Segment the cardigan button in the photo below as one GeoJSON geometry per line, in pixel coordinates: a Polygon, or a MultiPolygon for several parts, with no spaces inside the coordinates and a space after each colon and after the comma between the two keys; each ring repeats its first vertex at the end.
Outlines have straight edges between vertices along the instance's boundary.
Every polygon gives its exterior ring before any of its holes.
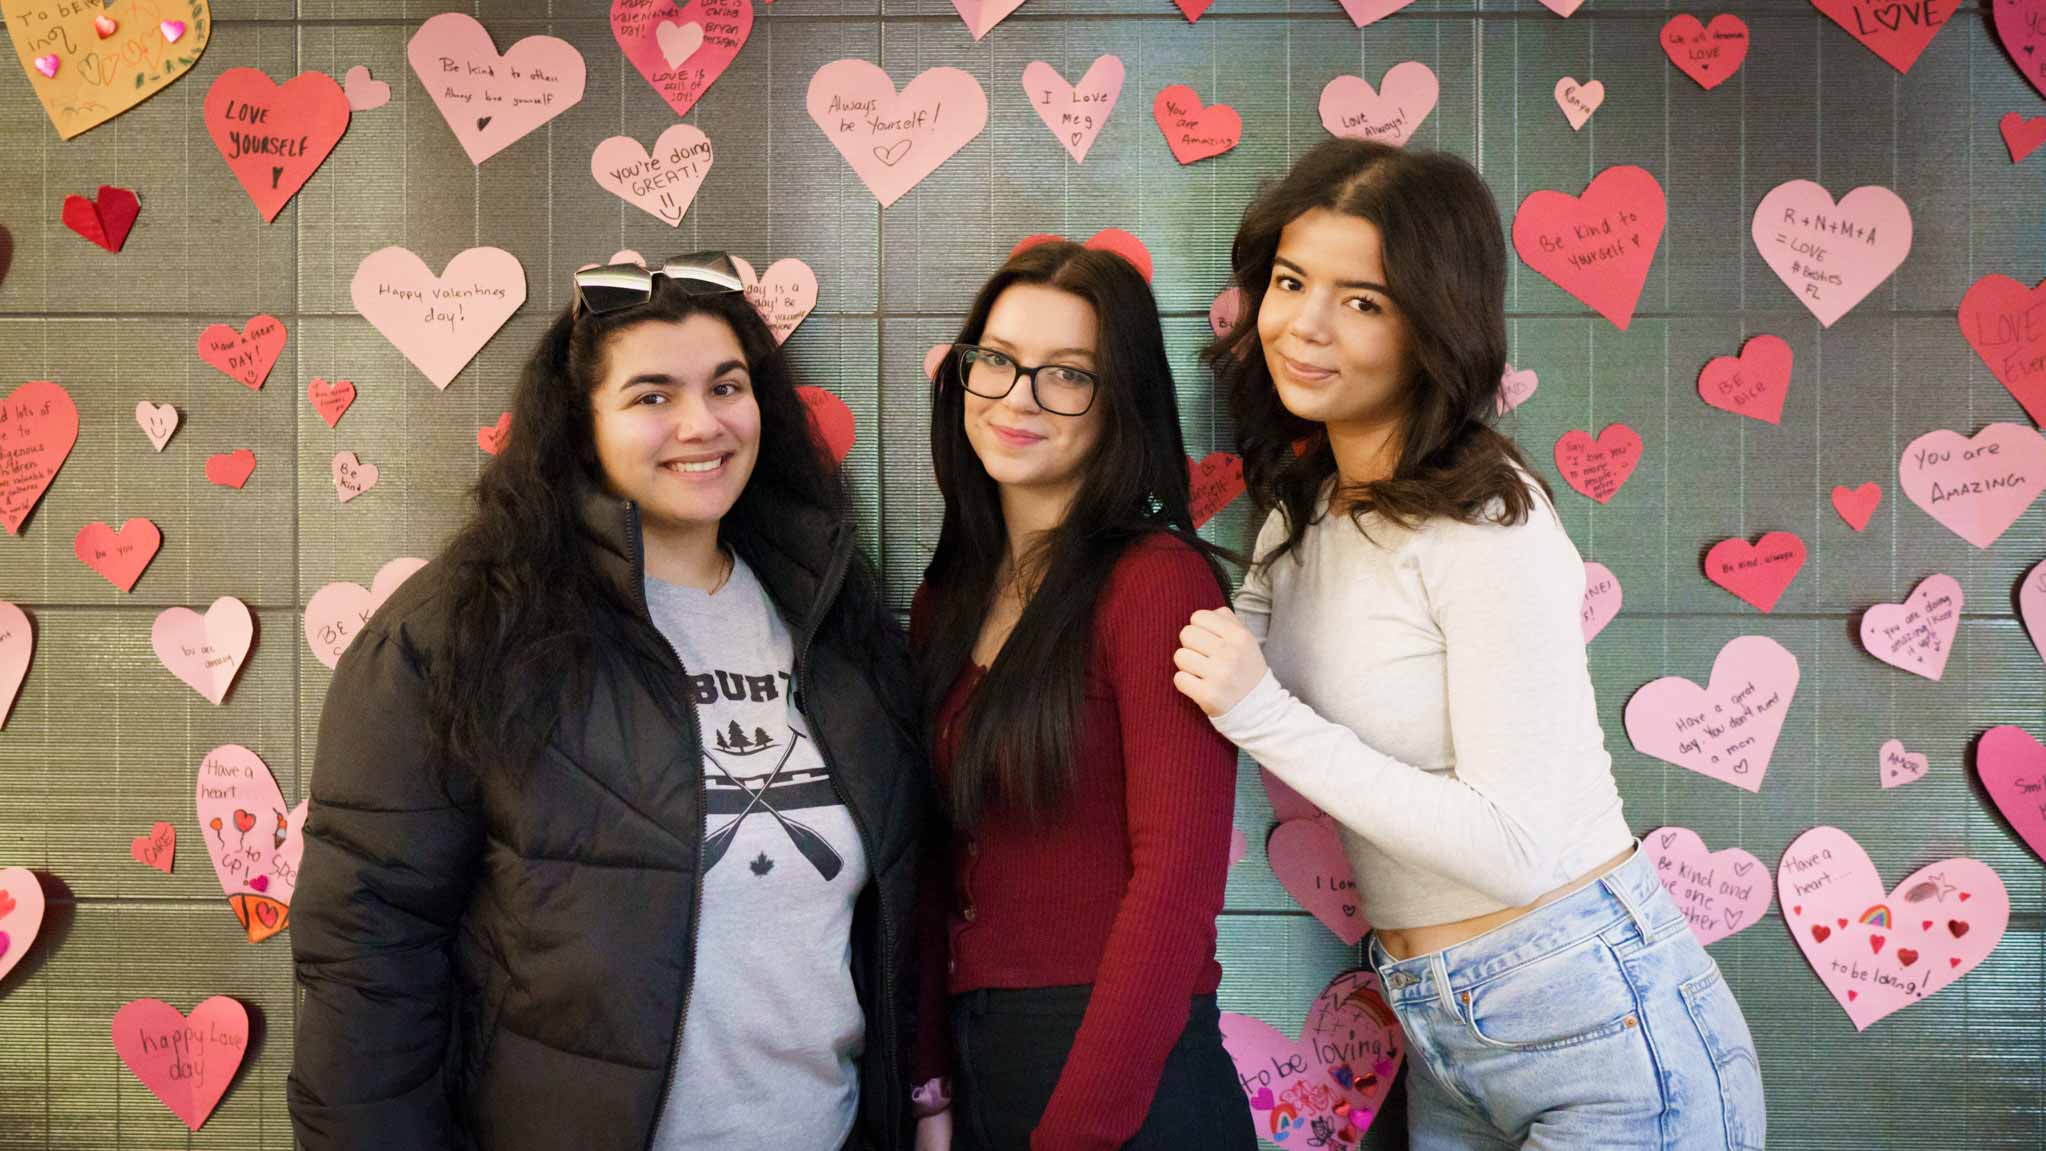
{"type": "Polygon", "coordinates": [[[979,846],[977,840],[968,840],[966,846],[967,852],[970,857],[977,857],[979,852],[979,846]]]}
{"type": "Polygon", "coordinates": [[[976,918],[976,913],[975,908],[969,904],[962,910],[962,918],[969,923],[973,922],[976,918]]]}

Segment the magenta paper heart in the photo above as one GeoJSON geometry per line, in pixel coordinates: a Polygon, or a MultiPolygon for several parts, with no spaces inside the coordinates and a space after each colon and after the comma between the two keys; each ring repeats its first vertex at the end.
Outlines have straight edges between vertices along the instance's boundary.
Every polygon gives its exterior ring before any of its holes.
{"type": "Polygon", "coordinates": [[[1584,642],[1588,644],[1617,616],[1623,605],[1623,592],[1620,582],[1611,570],[1601,563],[1587,561],[1584,565],[1586,573],[1586,589],[1582,604],[1580,621],[1584,642]]]}
{"type": "Polygon", "coordinates": [[[1239,287],[1232,286],[1219,293],[1211,303],[1209,317],[1212,331],[1217,338],[1228,338],[1241,321],[1248,302],[1247,294],[1239,287]]]}
{"type": "Polygon", "coordinates": [[[23,867],[0,868],[0,984],[4,982],[11,970],[24,960],[38,935],[44,919],[46,906],[44,893],[34,873],[23,867]]]}
{"type": "Polygon", "coordinates": [[[1125,77],[1124,62],[1112,54],[1096,58],[1078,84],[1071,84],[1049,63],[1039,60],[1025,66],[1021,83],[1032,107],[1076,164],[1083,163],[1118,101],[1125,77]]]}
{"type": "Polygon", "coordinates": [[[188,1017],[160,999],[138,999],[122,1005],[111,1021],[111,1041],[121,1060],[140,1081],[192,1131],[198,1131],[221,1101],[246,1053],[250,1026],[246,1010],[238,1001],[222,995],[202,1000],[188,1017]]]}
{"type": "Polygon", "coordinates": [[[316,658],[329,669],[336,667],[342,654],[376,611],[395,590],[427,563],[422,559],[400,557],[387,562],[378,569],[369,588],[347,581],[325,584],[313,594],[305,609],[303,622],[305,637],[316,658]]]}
{"type": "Polygon", "coordinates": [[[1737,356],[1718,356],[1709,361],[1700,373],[1698,384],[1700,396],[1708,405],[1775,425],[1779,424],[1791,377],[1794,359],[1791,347],[1780,337],[1764,334],[1748,339],[1737,356]]]}
{"type": "Polygon", "coordinates": [[[651,152],[631,136],[614,136],[601,141],[592,153],[591,174],[603,189],[673,227],[680,223],[715,162],[711,141],[693,124],[671,125],[656,141],[651,152]]]}
{"type": "Polygon", "coordinates": [[[1958,310],[1958,322],[1965,339],[1998,380],[2022,406],[2035,424],[2046,424],[2046,279],[2030,288],[2004,275],[1988,275],[1975,282],[1965,293],[1958,310]]]}
{"type": "Polygon", "coordinates": [[[1294,820],[1310,820],[1324,815],[1319,808],[1299,794],[1267,769],[1260,767],[1260,775],[1275,821],[1282,823],[1294,820]]]}
{"type": "Polygon", "coordinates": [[[2027,631],[2042,660],[2046,660],[2046,561],[2029,569],[2022,580],[2018,594],[2020,613],[2027,631]]]}
{"type": "Polygon", "coordinates": [[[2022,728],[2009,725],[1993,727],[1981,737],[1976,750],[1977,772],[1987,792],[2022,840],[2040,857],[2046,860],[2046,748],[2022,728]]]}
{"type": "Polygon", "coordinates": [[[768,266],[764,274],[757,274],[751,264],[742,258],[734,256],[733,260],[748,300],[773,332],[778,344],[783,343],[817,306],[820,285],[815,272],[805,261],[790,257],[777,260],[768,266]]]}
{"type": "Polygon", "coordinates": [[[390,97],[390,88],[388,83],[374,79],[369,68],[363,64],[350,67],[344,78],[343,89],[352,113],[378,109],[388,104],[390,97]]]}
{"type": "Polygon", "coordinates": [[[2046,440],[2029,427],[2008,423],[1989,424],[1970,439],[1944,428],[1923,435],[1907,446],[1899,465],[1900,485],[1912,502],[1956,534],[1979,548],[1988,548],[2023,515],[2046,484],[2046,440]]]}
{"type": "Polygon", "coordinates": [[[1890,739],[1879,750],[1879,779],[1882,789],[1889,789],[1915,782],[1923,777],[1929,769],[1929,758],[1922,754],[1908,752],[1900,740],[1890,739]]]}
{"type": "Polygon", "coordinates": [[[1436,74],[1424,63],[1409,60],[1393,65],[1383,76],[1376,90],[1362,77],[1343,73],[1324,86],[1318,103],[1322,126],[1333,136],[1377,141],[1403,147],[1438,104],[1440,86],[1436,74]]]}
{"type": "Polygon", "coordinates": [[[587,67],[580,52],[565,40],[545,35],[525,36],[500,57],[488,30],[472,16],[451,11],[428,18],[411,37],[407,47],[407,61],[473,163],[479,164],[583,100],[587,67]]]}
{"type": "Polygon", "coordinates": [[[989,108],[985,91],[971,74],[953,67],[934,67],[916,76],[898,94],[888,73],[866,60],[847,58],[827,63],[814,74],[807,89],[806,107],[811,118],[884,208],[891,205],[979,134],[986,126],[989,108]]]}
{"type": "Polygon", "coordinates": [[[26,613],[15,604],[0,601],[0,727],[4,727],[29,669],[34,643],[34,629],[26,613]]]}
{"type": "Polygon", "coordinates": [[[1935,574],[1920,582],[1902,604],[1877,604],[1865,611],[1860,629],[1863,646],[1879,660],[1931,680],[1940,680],[1953,646],[1964,598],[1960,584],[1949,575],[1935,574]]]}
{"type": "Polygon", "coordinates": [[[1271,871],[1289,895],[1347,945],[1355,946],[1369,929],[1358,900],[1357,883],[1334,822],[1324,815],[1315,818],[1283,820],[1268,835],[1266,850],[1271,871]]]}
{"type": "Polygon", "coordinates": [[[1505,367],[1495,405],[1496,414],[1503,416],[1525,403],[1538,390],[1539,380],[1537,375],[1532,369],[1517,369],[1509,363],[1505,367]]]}
{"type": "Polygon", "coordinates": [[[1758,792],[1801,676],[1796,657],[1771,638],[1744,635],[1725,644],[1715,660],[1709,684],[1703,688],[1681,677],[1666,676],[1637,689],[1625,707],[1624,722],[1631,744],[1642,753],[1752,792],[1758,792]]]}
{"type": "Polygon", "coordinates": [[[1769,873],[1752,853],[1735,846],[1709,852],[1700,835],[1684,827],[1661,827],[1643,835],[1643,850],[1653,863],[1657,876],[1683,913],[1700,944],[1710,944],[1752,926],[1763,917],[1771,903],[1769,873]]]}
{"type": "Polygon", "coordinates": [[[160,662],[181,680],[211,702],[220,705],[245,662],[254,638],[255,623],[246,605],[234,596],[217,597],[204,616],[182,606],[166,609],[157,616],[151,632],[151,644],[160,662]]]}
{"type": "Polygon", "coordinates": [[[1809,180],[1792,180],[1776,187],[1763,197],[1753,217],[1751,236],[1761,256],[1801,304],[1829,328],[1897,270],[1910,251],[1914,226],[1908,205],[1890,189],[1872,185],[1855,188],[1836,204],[1826,188],[1809,180]]]}
{"type": "Polygon", "coordinates": [[[2042,96],[2046,96],[2046,0],[1993,0],[1994,24],[1998,37],[2021,74],[2042,96]]]}
{"type": "Polygon", "coordinates": [[[412,251],[395,245],[376,250],[361,261],[351,283],[352,304],[439,389],[444,389],[525,301],[527,288],[522,265],[511,253],[488,246],[471,248],[456,255],[438,276],[412,251]]]}
{"type": "Polygon", "coordinates": [[[258,755],[242,745],[228,744],[213,748],[202,761],[195,780],[195,809],[205,847],[224,893],[254,943],[269,938],[288,925],[288,909],[294,892],[303,849],[303,824],[308,810],[305,802],[288,809],[271,771],[258,755]]]}
{"type": "Polygon", "coordinates": [[[614,37],[629,61],[680,117],[686,116],[714,82],[725,73],[750,36],[755,18],[751,0],[694,0],[678,5],[671,0],[613,0],[609,13],[614,37]]]}
{"type": "Polygon", "coordinates": [[[1547,189],[1533,192],[1523,200],[1512,222],[1512,244],[1523,262],[1623,330],[1630,324],[1666,224],[1667,202],[1661,185],[1641,167],[1621,165],[1604,169],[1587,185],[1581,197],[1547,189]]]}
{"type": "Polygon", "coordinates": [[[1224,1045],[1234,1063],[1259,1136],[1283,1147],[1355,1147],[1362,1139],[1390,1091],[1404,1057],[1403,1036],[1397,1018],[1381,996],[1375,974],[1361,970],[1340,974],[1315,997],[1297,1042],[1257,1018],[1225,1011],[1220,1023],[1224,1045]]]}
{"type": "Polygon", "coordinates": [[[1949,858],[1919,869],[1886,894],[1872,861],[1852,837],[1837,828],[1822,826],[1807,831],[1787,848],[1777,869],[1777,899],[1789,930],[1825,986],[1859,1030],[1954,983],[1985,960],[2003,936],[2009,920],[2009,901],[2003,882],[1989,866],[1970,858],[1949,858]]]}

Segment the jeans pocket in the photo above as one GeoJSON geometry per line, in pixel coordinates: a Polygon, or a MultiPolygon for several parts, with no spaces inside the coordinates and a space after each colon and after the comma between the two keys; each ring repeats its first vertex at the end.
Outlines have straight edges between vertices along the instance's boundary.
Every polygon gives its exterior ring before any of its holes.
{"type": "Polygon", "coordinates": [[[1766,1113],[1763,1086],[1754,1045],[1742,1012],[1716,962],[1705,973],[1681,985],[1680,995],[1717,1073],[1728,1148],[1738,1151],[1762,1151],[1766,1133],[1766,1113]]]}
{"type": "Polygon", "coordinates": [[[1638,1029],[1638,1003],[1633,989],[1610,946],[1603,939],[1593,937],[1517,967],[1504,974],[1458,993],[1467,1028],[1479,1043],[1497,1049],[1530,1052],[1573,1047],[1638,1029]]]}

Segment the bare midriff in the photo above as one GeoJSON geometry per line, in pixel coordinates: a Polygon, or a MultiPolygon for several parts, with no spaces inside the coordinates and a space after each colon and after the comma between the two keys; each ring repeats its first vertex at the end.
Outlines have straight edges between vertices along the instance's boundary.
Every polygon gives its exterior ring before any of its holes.
{"type": "Polygon", "coordinates": [[[1594,882],[1630,858],[1636,848],[1630,847],[1617,855],[1527,904],[1449,923],[1402,929],[1374,929],[1378,942],[1393,959],[1400,960],[1449,948],[1505,925],[1543,906],[1566,896],[1594,882]]]}

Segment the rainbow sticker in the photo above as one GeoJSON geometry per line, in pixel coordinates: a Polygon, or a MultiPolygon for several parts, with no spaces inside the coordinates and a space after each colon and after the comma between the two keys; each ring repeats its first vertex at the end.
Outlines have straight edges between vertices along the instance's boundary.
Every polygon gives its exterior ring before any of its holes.
{"type": "Polygon", "coordinates": [[[1862,913],[1859,922],[1864,925],[1888,929],[1891,925],[1891,913],[1889,908],[1885,905],[1878,904],[1871,907],[1862,913]]]}

